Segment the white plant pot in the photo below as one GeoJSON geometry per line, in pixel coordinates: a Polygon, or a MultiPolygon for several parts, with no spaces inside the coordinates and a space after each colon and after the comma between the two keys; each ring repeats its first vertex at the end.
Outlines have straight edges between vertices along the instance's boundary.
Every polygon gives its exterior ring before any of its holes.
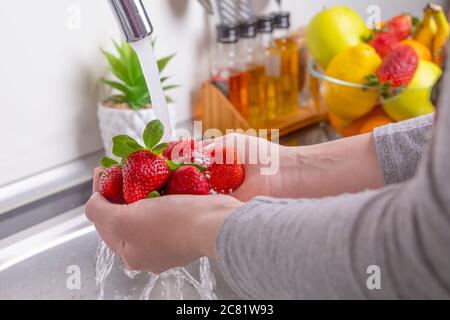
{"type": "MultiPolygon", "coordinates": [[[[115,158],[112,154],[112,140],[115,136],[122,135],[128,135],[143,145],[142,136],[143,132],[147,124],[151,121],[156,119],[153,109],[146,109],[135,111],[136,110],[121,109],[117,109],[106,107],[101,102],[98,106],[98,112],[99,126],[105,150],[107,156],[115,158]]],[[[175,105],[168,105],[169,111],[172,122],[172,129],[175,130],[176,120],[175,105]]]]}

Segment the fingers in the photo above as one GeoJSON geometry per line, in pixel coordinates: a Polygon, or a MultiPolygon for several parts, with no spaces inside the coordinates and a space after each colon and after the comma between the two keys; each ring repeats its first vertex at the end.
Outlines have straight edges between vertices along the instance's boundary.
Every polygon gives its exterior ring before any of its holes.
{"type": "Polygon", "coordinates": [[[120,256],[122,252],[121,251],[121,245],[122,241],[112,236],[106,231],[98,227],[96,227],[96,229],[101,238],[112,251],[116,254],[120,256]]]}
{"type": "Polygon", "coordinates": [[[93,194],[97,192],[99,192],[99,182],[101,173],[105,170],[101,167],[99,167],[94,170],[93,181],[93,194]]]}
{"type": "Polygon", "coordinates": [[[119,256],[126,268],[131,271],[133,271],[137,269],[133,269],[128,262],[125,253],[125,249],[126,245],[124,241],[118,239],[112,236],[106,231],[99,228],[96,228],[97,231],[102,239],[111,250],[118,256],[119,256]]]}
{"type": "Polygon", "coordinates": [[[126,224],[121,223],[126,219],[127,213],[127,206],[114,205],[104,198],[101,194],[97,192],[91,198],[88,202],[85,210],[87,218],[92,222],[99,228],[103,230],[107,230],[109,234],[117,238],[124,239],[125,237],[122,226],[126,224]]]}

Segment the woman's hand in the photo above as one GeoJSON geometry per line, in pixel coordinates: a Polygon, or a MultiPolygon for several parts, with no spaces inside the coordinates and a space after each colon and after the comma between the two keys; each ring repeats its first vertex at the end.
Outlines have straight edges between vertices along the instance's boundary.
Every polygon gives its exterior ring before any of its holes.
{"type": "Polygon", "coordinates": [[[241,201],[247,202],[258,196],[267,196],[283,198],[295,198],[299,196],[300,189],[299,180],[299,169],[295,154],[290,149],[271,142],[265,139],[246,135],[236,134],[232,134],[213,140],[203,142],[204,147],[213,146],[219,147],[223,146],[234,147],[238,152],[240,162],[245,166],[245,180],[241,187],[233,193],[234,197],[241,201]]]}
{"type": "Polygon", "coordinates": [[[370,189],[376,189],[384,186],[384,179],[378,162],[373,135],[367,134],[318,145],[303,147],[283,147],[260,138],[237,134],[233,134],[215,140],[206,142],[206,145],[214,144],[232,146],[236,147],[242,163],[244,164],[246,176],[244,183],[233,195],[241,201],[248,201],[257,196],[267,196],[279,198],[320,198],[339,195],[345,193],[355,193],[370,189]]]}
{"type": "MultiPolygon", "coordinates": [[[[87,204],[86,209],[86,216],[94,223],[97,230],[105,242],[114,252],[120,256],[129,270],[149,271],[157,274],[176,267],[183,267],[204,256],[216,258],[216,239],[221,226],[225,219],[235,210],[243,204],[231,196],[167,196],[159,198],[146,200],[127,206],[114,205],[109,202],[97,192],[98,179],[94,179],[94,194],[87,204]]],[[[99,169],[94,176],[99,177],[99,169]]]]}

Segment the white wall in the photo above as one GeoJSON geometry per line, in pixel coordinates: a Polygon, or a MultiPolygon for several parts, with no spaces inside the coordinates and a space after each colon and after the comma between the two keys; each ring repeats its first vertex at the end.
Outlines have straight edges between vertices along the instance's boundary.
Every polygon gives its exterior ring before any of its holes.
{"type": "MultiPolygon", "coordinates": [[[[72,160],[101,148],[96,116],[96,103],[101,98],[98,81],[107,71],[106,64],[99,52],[99,47],[109,47],[109,37],[118,38],[117,28],[105,0],[23,0],[19,1],[0,1],[0,38],[2,42],[0,52],[0,186],[7,183],[72,160]]],[[[174,75],[174,81],[183,86],[173,94],[177,103],[179,120],[185,120],[191,117],[193,94],[200,83],[208,77],[210,40],[213,36],[211,25],[196,0],[145,0],[158,36],[157,55],[179,52],[175,61],[168,69],[168,73],[174,75]]],[[[363,15],[368,5],[379,4],[384,18],[406,10],[418,14],[428,0],[394,0],[312,1],[284,0],[285,8],[293,11],[295,25],[306,24],[313,14],[325,6],[342,3],[351,5],[363,15]]],[[[260,8],[268,0],[254,0],[260,8]]]]}

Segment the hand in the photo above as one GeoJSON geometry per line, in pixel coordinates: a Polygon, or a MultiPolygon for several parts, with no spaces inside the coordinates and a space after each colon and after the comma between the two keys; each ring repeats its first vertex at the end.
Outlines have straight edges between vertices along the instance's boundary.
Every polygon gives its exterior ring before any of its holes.
{"type": "Polygon", "coordinates": [[[183,267],[200,258],[206,256],[216,259],[216,239],[222,224],[228,216],[243,204],[232,197],[226,196],[169,196],[153,199],[144,200],[128,206],[113,205],[97,192],[99,169],[97,169],[94,181],[94,194],[87,204],[86,213],[88,219],[94,223],[97,230],[104,241],[116,254],[120,256],[127,268],[131,270],[145,271],[158,274],[176,267],[183,267]]]}
{"type": "Polygon", "coordinates": [[[241,201],[247,202],[257,196],[267,196],[283,198],[293,198],[298,197],[300,188],[299,185],[299,164],[292,149],[275,144],[265,139],[246,135],[236,134],[232,134],[213,140],[206,141],[202,144],[206,147],[213,145],[220,147],[225,145],[231,147],[235,147],[238,152],[239,158],[245,169],[245,180],[242,186],[232,194],[233,196],[241,201]]]}
{"type": "Polygon", "coordinates": [[[233,146],[237,148],[241,161],[244,165],[246,176],[244,184],[232,195],[241,201],[247,202],[257,196],[269,196],[279,198],[320,198],[339,195],[345,193],[355,193],[370,189],[377,189],[384,186],[384,180],[377,158],[373,134],[367,134],[313,146],[289,148],[277,145],[261,138],[236,134],[232,134],[215,140],[205,142],[205,145],[215,144],[233,146]]]}

